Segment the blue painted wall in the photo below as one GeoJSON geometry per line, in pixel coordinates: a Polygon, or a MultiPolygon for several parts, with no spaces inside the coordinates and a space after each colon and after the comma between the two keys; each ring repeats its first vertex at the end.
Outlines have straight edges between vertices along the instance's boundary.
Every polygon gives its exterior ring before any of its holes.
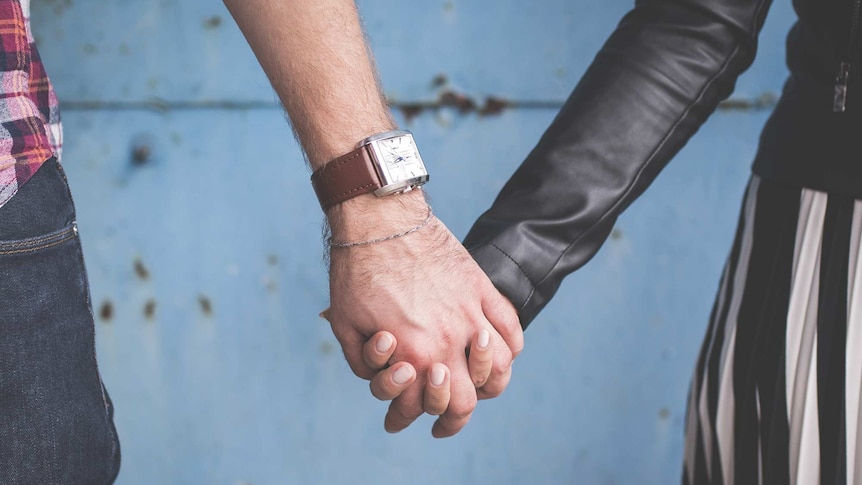
{"type": "MultiPolygon", "coordinates": [[[[34,0],[33,30],[63,105],[66,134],[65,163],[76,199],[95,306],[101,371],[116,405],[124,456],[120,484],[294,484],[391,483],[432,484],[667,484],[679,481],[686,388],[733,228],[759,130],[768,114],[759,101],[774,98],[784,78],[784,34],[794,18],[788,0],[773,5],[755,66],[740,80],[734,98],[756,108],[718,112],[643,198],[622,217],[610,241],[591,264],[570,278],[530,329],[509,390],[497,400],[483,401],[469,426],[454,439],[432,440],[427,416],[402,434],[388,436],[381,428],[385,409],[350,372],[327,325],[316,316],[328,304],[327,281],[321,258],[320,216],[301,156],[266,80],[221,2],[197,0],[34,0]]],[[[413,130],[435,178],[429,188],[438,215],[461,237],[534,144],[621,15],[632,5],[630,0],[547,0],[543,2],[458,0],[427,1],[365,0],[360,3],[386,87],[401,122],[413,130]],[[433,103],[445,91],[463,94],[481,108],[488,96],[516,101],[518,106],[487,117],[448,108],[413,112],[414,103],[433,103]]]]}

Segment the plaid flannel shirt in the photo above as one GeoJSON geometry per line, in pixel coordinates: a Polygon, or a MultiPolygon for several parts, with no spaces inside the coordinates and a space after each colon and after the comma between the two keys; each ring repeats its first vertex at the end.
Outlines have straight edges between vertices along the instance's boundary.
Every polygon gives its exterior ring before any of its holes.
{"type": "Polygon", "coordinates": [[[62,143],[62,132],[58,102],[43,66],[33,39],[30,23],[30,0],[0,0],[0,207],[10,200],[24,183],[34,174],[41,164],[52,157],[60,158],[62,143]]]}

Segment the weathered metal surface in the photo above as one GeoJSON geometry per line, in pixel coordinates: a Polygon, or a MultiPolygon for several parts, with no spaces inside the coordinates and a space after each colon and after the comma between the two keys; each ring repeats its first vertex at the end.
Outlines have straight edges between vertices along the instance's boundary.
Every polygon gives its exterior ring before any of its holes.
{"type": "MultiPolygon", "coordinates": [[[[393,483],[675,484],[680,472],[684,403],[688,379],[732,232],[758,133],[769,112],[751,104],[763,95],[781,90],[784,34],[791,20],[789,5],[775,5],[761,43],[761,56],[734,94],[743,109],[718,112],[650,190],[624,216],[598,257],[564,284],[557,297],[531,327],[510,388],[500,399],[482,402],[470,425],[454,439],[434,441],[428,417],[397,436],[382,431],[384,408],[349,371],[326,324],[316,317],[328,300],[320,239],[320,216],[299,151],[250,52],[219,1],[34,0],[33,17],[43,56],[66,109],[66,166],[77,203],[98,328],[98,350],[103,375],[116,405],[124,456],[120,484],[280,484],[393,483]]],[[[438,215],[461,237],[527,153],[629,2],[607,1],[488,2],[470,1],[407,2],[366,0],[361,5],[390,97],[398,103],[397,115],[413,130],[434,175],[429,189],[438,215]],[[451,96],[442,108],[432,103],[448,90],[474,101],[466,114],[451,96]],[[501,101],[483,116],[478,113],[490,97],[501,101]],[[417,104],[429,109],[413,112],[402,108],[417,104]]]]}

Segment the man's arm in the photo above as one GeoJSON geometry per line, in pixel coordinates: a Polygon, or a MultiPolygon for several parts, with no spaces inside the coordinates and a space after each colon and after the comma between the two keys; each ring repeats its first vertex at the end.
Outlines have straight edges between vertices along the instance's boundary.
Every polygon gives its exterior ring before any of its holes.
{"type": "MultiPolygon", "coordinates": [[[[386,329],[399,339],[393,359],[414,364],[418,382],[394,400],[386,419],[386,429],[398,432],[422,413],[423,388],[434,363],[444,363],[452,373],[446,376],[451,387],[451,401],[434,428],[435,437],[455,434],[470,418],[477,396],[465,356],[465,349],[478,345],[483,330],[488,332],[487,347],[493,350],[493,370],[487,382],[476,382],[480,397],[492,397],[503,391],[509,381],[511,361],[523,347],[522,333],[513,307],[493,286],[465,250],[440,221],[433,217],[428,225],[409,235],[365,246],[332,249],[330,273],[331,308],[326,314],[354,373],[369,380],[376,371],[363,360],[363,346],[374,333],[386,329]]],[[[225,0],[281,99],[313,170],[352,150],[361,138],[396,128],[379,86],[353,0],[280,1],[276,0],[225,0]]],[[[394,235],[421,224],[429,213],[421,189],[409,193],[380,198],[368,194],[353,198],[328,210],[326,214],[335,241],[363,241],[394,235]]]]}

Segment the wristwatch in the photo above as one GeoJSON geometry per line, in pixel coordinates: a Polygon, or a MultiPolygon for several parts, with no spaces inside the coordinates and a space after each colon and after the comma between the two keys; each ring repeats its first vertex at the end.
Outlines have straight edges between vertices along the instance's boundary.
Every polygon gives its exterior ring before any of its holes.
{"type": "Polygon", "coordinates": [[[312,174],[311,181],[321,206],[324,210],[356,196],[372,192],[377,196],[382,196],[409,191],[428,182],[429,176],[410,131],[399,130],[380,133],[362,140],[354,150],[327,163],[312,174]]]}

